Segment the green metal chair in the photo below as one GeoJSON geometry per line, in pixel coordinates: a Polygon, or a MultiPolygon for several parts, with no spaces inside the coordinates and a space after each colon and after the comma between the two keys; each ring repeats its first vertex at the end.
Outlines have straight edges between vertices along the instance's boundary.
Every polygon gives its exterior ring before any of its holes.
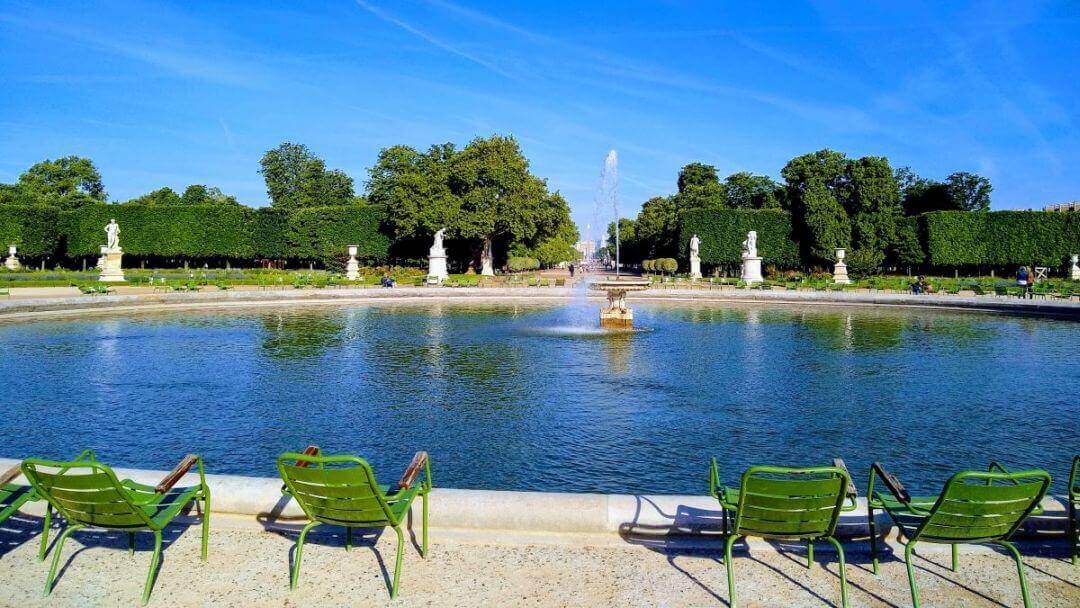
{"type": "MultiPolygon", "coordinates": [[[[13,481],[22,473],[20,464],[12,467],[0,477],[0,523],[2,523],[28,502],[36,502],[41,498],[30,485],[17,484],[13,481]]],[[[39,561],[44,560],[47,550],[48,533],[50,529],[52,511],[51,507],[46,507],[43,525],[43,531],[38,556],[39,561]]],[[[90,450],[85,450],[74,459],[75,461],[94,460],[94,453],[90,450]]]]}
{"type": "MultiPolygon", "coordinates": [[[[44,498],[66,521],[66,526],[58,538],[44,590],[46,596],[50,594],[65,540],[75,531],[89,527],[128,532],[130,554],[134,552],[135,531],[153,531],[155,538],[155,547],[142,595],[143,605],[149,600],[162,550],[162,531],[192,501],[202,501],[202,522],[201,559],[206,561],[210,514],[210,491],[205,481],[202,459],[194,455],[188,455],[156,486],[140,484],[129,479],[119,480],[111,468],[94,460],[54,461],[32,458],[24,460],[21,468],[36,494],[44,498]],[[182,477],[197,464],[199,485],[173,489],[182,477]]],[[[47,541],[47,527],[42,539],[43,547],[47,541]]]]}
{"type": "Polygon", "coordinates": [[[351,548],[353,528],[371,528],[392,527],[397,535],[397,548],[391,598],[397,598],[404,540],[401,524],[405,522],[413,500],[419,495],[422,499],[422,543],[421,556],[426,557],[428,544],[428,495],[431,489],[430,460],[426,452],[417,452],[393,493],[385,486],[379,485],[369,464],[364,459],[349,455],[322,456],[317,446],[310,446],[302,453],[286,453],[278,457],[277,465],[284,483],[282,491],[296,499],[300,507],[311,521],[302,528],[297,541],[291,578],[291,589],[297,586],[303,547],[307,534],[315,525],[324,524],[346,527],[346,550],[351,548]],[[424,475],[422,483],[416,483],[421,471],[424,475]]]}
{"type": "Polygon", "coordinates": [[[1076,565],[1080,551],[1080,535],[1078,535],[1078,525],[1077,518],[1080,507],[1080,478],[1077,477],[1080,472],[1080,455],[1073,457],[1068,488],[1068,529],[1069,547],[1072,564],[1076,565]]]}
{"type": "Polygon", "coordinates": [[[1011,473],[998,463],[992,462],[986,471],[961,471],[951,476],[938,497],[912,497],[895,476],[885,470],[878,461],[871,466],[868,490],[868,515],[873,572],[878,572],[877,539],[874,509],[884,510],[897,526],[902,537],[906,539],[905,560],[914,608],[920,607],[912,560],[915,548],[919,542],[951,544],[952,570],[956,571],[958,564],[957,544],[996,543],[1006,549],[1016,561],[1025,608],[1031,606],[1022,560],[1017,548],[1008,540],[1029,515],[1043,512],[1040,504],[1050,484],[1051,476],[1043,470],[1029,470],[1011,473]],[[875,481],[879,477],[888,490],[887,494],[874,489],[875,481]]]}
{"type": "Polygon", "coordinates": [[[725,558],[731,608],[736,608],[736,598],[732,554],[732,546],[738,538],[748,536],[783,539],[806,539],[808,552],[807,569],[813,566],[813,540],[826,540],[838,550],[842,606],[848,607],[845,554],[841,545],[833,535],[841,512],[854,510],[856,506],[855,488],[841,459],[834,460],[834,466],[800,468],[769,466],[752,466],[743,473],[740,488],[723,487],[720,482],[717,463],[714,457],[710,466],[710,493],[720,503],[725,537],[725,558]],[[729,512],[734,514],[729,534],[729,512]]]}

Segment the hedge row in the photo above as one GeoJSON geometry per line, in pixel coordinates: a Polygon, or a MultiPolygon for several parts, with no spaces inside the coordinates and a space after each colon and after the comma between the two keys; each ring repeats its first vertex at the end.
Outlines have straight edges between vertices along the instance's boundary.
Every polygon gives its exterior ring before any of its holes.
{"type": "Polygon", "coordinates": [[[1030,211],[967,212],[959,211],[930,212],[921,216],[924,244],[928,263],[932,266],[944,267],[963,266],[1010,266],[1035,264],[1058,268],[1070,254],[1080,253],[1080,214],[1030,211]]]}
{"type": "Polygon", "coordinates": [[[76,257],[97,255],[105,241],[104,228],[110,219],[116,219],[121,229],[120,241],[125,253],[132,255],[197,259],[203,258],[320,260],[345,253],[349,244],[359,245],[359,257],[374,261],[386,260],[390,241],[380,230],[385,215],[382,208],[374,206],[317,207],[287,212],[269,208],[254,209],[237,206],[212,205],[200,206],[89,205],[72,211],[60,211],[46,207],[0,206],[0,244],[16,244],[27,257],[76,257]]]}
{"type": "Polygon", "coordinates": [[[788,268],[800,266],[800,253],[798,244],[793,237],[792,219],[789,213],[777,210],[721,209],[717,210],[691,210],[683,213],[681,219],[680,242],[684,247],[695,233],[700,239],[700,257],[705,264],[718,265],[740,265],[744,242],[750,230],[757,230],[757,250],[765,263],[788,268]]]}

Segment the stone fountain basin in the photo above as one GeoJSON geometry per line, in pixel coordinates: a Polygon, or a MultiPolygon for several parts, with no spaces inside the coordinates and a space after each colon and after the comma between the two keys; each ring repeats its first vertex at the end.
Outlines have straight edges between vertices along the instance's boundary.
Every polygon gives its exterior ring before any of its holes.
{"type": "Polygon", "coordinates": [[[626,292],[647,290],[651,285],[651,281],[642,279],[628,279],[624,280],[618,279],[606,279],[594,281],[589,284],[589,288],[598,291],[621,291],[626,292]]]}

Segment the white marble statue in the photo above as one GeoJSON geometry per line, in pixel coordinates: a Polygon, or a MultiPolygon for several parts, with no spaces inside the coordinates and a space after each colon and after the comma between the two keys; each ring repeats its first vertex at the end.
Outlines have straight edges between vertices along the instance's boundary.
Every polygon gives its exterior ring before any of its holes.
{"type": "Polygon", "coordinates": [[[1072,265],[1070,271],[1070,278],[1075,281],[1080,281],[1080,255],[1074,253],[1071,257],[1071,261],[1072,265]]]}
{"type": "Polygon", "coordinates": [[[107,242],[106,247],[111,250],[119,249],[119,239],[120,229],[115,219],[111,219],[105,230],[107,237],[107,242]]]}
{"type": "Polygon", "coordinates": [[[429,262],[428,283],[440,284],[448,278],[447,257],[443,242],[446,229],[442,228],[435,232],[433,244],[429,251],[429,262]]]}
{"type": "Polygon", "coordinates": [[[9,245],[9,255],[3,264],[10,270],[15,271],[21,269],[21,264],[17,257],[17,245],[9,245]]]}
{"type": "Polygon", "coordinates": [[[689,246],[690,248],[690,275],[691,279],[701,279],[700,258],[700,239],[695,233],[690,240],[689,246]]]}
{"type": "Polygon", "coordinates": [[[432,250],[444,250],[444,245],[443,245],[446,228],[442,228],[435,232],[434,236],[434,240],[432,250]]]}
{"type": "Polygon", "coordinates": [[[351,281],[359,280],[359,265],[356,257],[358,253],[358,245],[349,245],[348,250],[349,258],[346,267],[346,278],[351,281]]]}
{"type": "Polygon", "coordinates": [[[481,254],[481,276],[494,276],[494,263],[493,244],[491,239],[485,239],[481,254]]]}
{"type": "Polygon", "coordinates": [[[744,241],[743,246],[744,249],[742,258],[757,258],[758,256],[756,242],[757,236],[756,231],[750,231],[748,233],[746,241],[744,241]]]}

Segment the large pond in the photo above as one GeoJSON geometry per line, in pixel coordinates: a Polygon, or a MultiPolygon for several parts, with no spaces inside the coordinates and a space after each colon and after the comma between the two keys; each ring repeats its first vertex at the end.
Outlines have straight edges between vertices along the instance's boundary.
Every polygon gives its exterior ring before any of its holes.
{"type": "Polygon", "coordinates": [[[952,471],[998,459],[1013,467],[1046,467],[1060,490],[1080,436],[1080,323],[922,309],[637,303],[636,322],[645,331],[615,335],[575,329],[597,326],[597,303],[426,303],[382,304],[156,313],[0,324],[0,455],[63,457],[89,447],[115,466],[168,469],[187,451],[203,455],[209,472],[273,476],[275,455],[316,443],[327,451],[363,454],[385,481],[395,480],[416,449],[430,451],[437,485],[464,488],[705,494],[708,459],[716,456],[729,483],[751,464],[827,464],[833,456],[845,457],[862,492],[870,462],[881,459],[913,489],[935,492],[952,471]]]}

